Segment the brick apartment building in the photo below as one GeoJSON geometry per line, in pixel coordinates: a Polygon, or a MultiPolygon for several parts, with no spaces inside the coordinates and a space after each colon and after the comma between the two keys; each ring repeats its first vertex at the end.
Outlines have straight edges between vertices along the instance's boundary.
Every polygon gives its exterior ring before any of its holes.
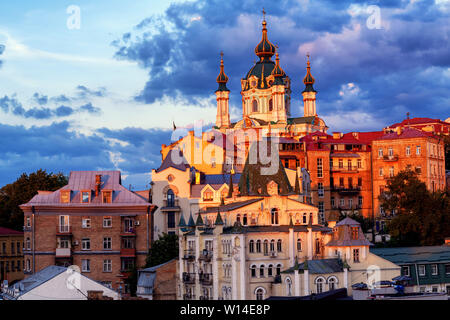
{"type": "Polygon", "coordinates": [[[24,264],[23,259],[23,232],[18,231],[2,227],[0,227],[0,281],[6,280],[10,283],[23,279],[24,276],[23,271],[24,264]]]}
{"type": "Polygon", "coordinates": [[[123,281],[134,267],[139,268],[145,266],[145,259],[151,244],[152,216],[155,206],[149,203],[147,198],[131,191],[121,185],[121,175],[119,171],[82,171],[70,173],[68,185],[54,192],[40,192],[27,203],[20,206],[24,213],[24,254],[26,275],[35,273],[50,265],[58,265],[62,266],[75,265],[79,266],[81,273],[112,288],[124,287],[123,281]]]}
{"type": "Polygon", "coordinates": [[[443,140],[438,136],[430,132],[426,132],[412,127],[405,127],[397,126],[395,131],[387,133],[373,141],[373,186],[374,210],[376,216],[388,216],[393,213],[385,213],[380,206],[378,197],[384,190],[389,178],[408,168],[416,172],[420,180],[426,184],[427,189],[434,192],[439,190],[444,191],[446,187],[445,172],[445,156],[443,140]]]}

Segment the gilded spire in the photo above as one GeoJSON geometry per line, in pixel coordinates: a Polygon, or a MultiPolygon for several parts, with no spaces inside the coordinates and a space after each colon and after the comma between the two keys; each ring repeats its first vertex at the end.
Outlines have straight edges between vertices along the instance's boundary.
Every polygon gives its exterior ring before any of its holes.
{"type": "Polygon", "coordinates": [[[228,83],[228,78],[224,71],[224,65],[223,56],[223,52],[220,53],[221,57],[220,72],[216,80],[217,83],[219,83],[219,87],[217,91],[229,91],[227,87],[226,86],[227,81],[228,83]]]}
{"type": "MultiPolygon", "coordinates": [[[[275,80],[275,84],[283,84],[281,78],[286,75],[285,74],[284,70],[280,67],[279,62],[279,54],[277,49],[276,54],[276,64],[274,69],[273,69],[271,74],[276,78],[275,80]]],[[[276,48],[278,48],[277,45],[276,48]]]]}
{"type": "Polygon", "coordinates": [[[263,28],[262,29],[262,39],[255,49],[255,51],[256,55],[262,59],[267,58],[269,59],[274,55],[275,51],[275,46],[268,40],[267,31],[267,27],[266,29],[267,24],[265,18],[266,11],[263,8],[263,20],[262,24],[263,28]]]}
{"type": "Polygon", "coordinates": [[[305,85],[306,86],[304,91],[302,92],[316,92],[313,87],[313,85],[315,82],[314,76],[313,78],[311,74],[310,60],[310,56],[308,52],[307,55],[307,73],[303,80],[303,81],[305,85]]]}

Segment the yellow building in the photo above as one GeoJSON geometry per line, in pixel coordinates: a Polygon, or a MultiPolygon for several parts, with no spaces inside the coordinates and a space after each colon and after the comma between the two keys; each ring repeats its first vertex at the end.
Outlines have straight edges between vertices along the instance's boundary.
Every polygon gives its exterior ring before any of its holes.
{"type": "Polygon", "coordinates": [[[23,279],[24,276],[23,271],[24,267],[23,256],[23,232],[21,232],[2,227],[0,227],[0,277],[1,281],[7,280],[10,284],[19,280],[23,279]]]}

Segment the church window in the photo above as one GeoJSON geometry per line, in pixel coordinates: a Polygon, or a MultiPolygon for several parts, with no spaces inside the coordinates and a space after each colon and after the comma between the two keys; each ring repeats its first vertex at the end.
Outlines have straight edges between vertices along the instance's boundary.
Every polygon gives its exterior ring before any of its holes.
{"type": "Polygon", "coordinates": [[[253,100],[252,105],[252,112],[258,112],[258,104],[257,100],[253,100]]]}
{"type": "Polygon", "coordinates": [[[273,101],[271,98],[269,101],[269,110],[270,112],[273,111],[273,101]]]}

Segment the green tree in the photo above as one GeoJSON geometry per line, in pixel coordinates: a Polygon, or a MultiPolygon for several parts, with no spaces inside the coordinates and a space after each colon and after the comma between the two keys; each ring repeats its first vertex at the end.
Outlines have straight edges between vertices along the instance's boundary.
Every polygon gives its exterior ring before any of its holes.
{"type": "Polygon", "coordinates": [[[400,172],[395,176],[388,180],[387,185],[387,189],[379,198],[381,205],[384,210],[396,213],[393,219],[386,225],[394,243],[401,245],[439,245],[443,243],[445,238],[450,235],[450,202],[448,196],[445,192],[430,192],[426,187],[425,183],[419,180],[416,173],[409,170],[405,170],[400,172]]]}
{"type": "Polygon", "coordinates": [[[179,254],[178,237],[176,234],[169,234],[163,233],[163,235],[159,237],[159,239],[153,242],[146,261],[146,267],[152,267],[169,261],[173,259],[178,257],[179,254]]]}
{"type": "Polygon", "coordinates": [[[445,160],[446,170],[450,170],[450,135],[445,135],[441,136],[444,142],[444,144],[445,160]]]}
{"type": "Polygon", "coordinates": [[[48,173],[44,170],[41,169],[28,175],[24,173],[14,182],[5,186],[0,189],[0,225],[17,230],[21,230],[23,225],[23,213],[19,206],[28,202],[36,195],[38,190],[49,191],[54,191],[62,187],[68,183],[68,178],[61,173],[56,174],[48,173]]]}

